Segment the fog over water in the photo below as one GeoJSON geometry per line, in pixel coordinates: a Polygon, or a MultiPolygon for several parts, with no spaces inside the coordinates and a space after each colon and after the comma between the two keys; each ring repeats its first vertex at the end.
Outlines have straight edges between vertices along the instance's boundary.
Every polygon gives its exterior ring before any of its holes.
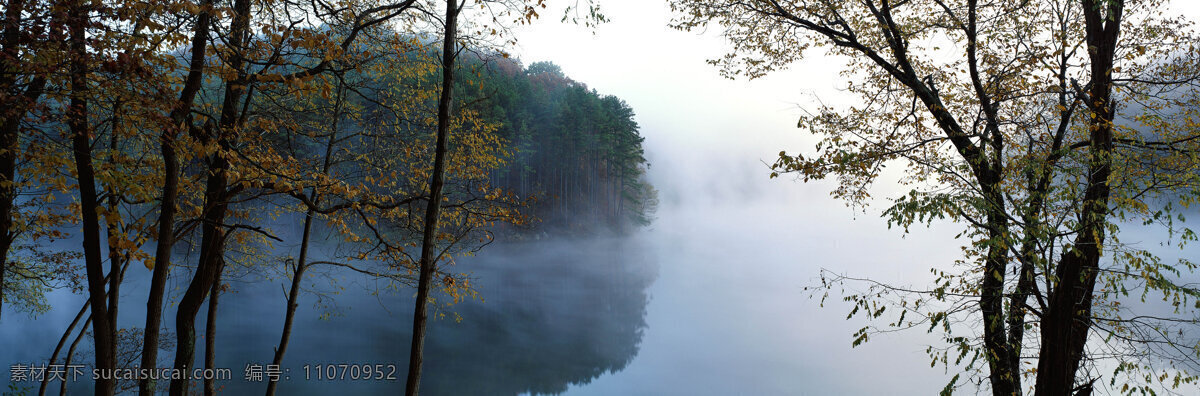
{"type": "MultiPolygon", "coordinates": [[[[553,60],[571,77],[627,101],[637,114],[650,163],[649,178],[661,194],[655,223],[628,236],[499,243],[458,262],[457,270],[473,273],[482,301],[469,300],[453,307],[461,322],[450,317],[430,322],[422,393],[434,395],[493,395],[564,392],[569,395],[618,395],[935,394],[953,374],[931,367],[924,348],[939,341],[921,330],[877,336],[862,346],[851,348],[852,333],[868,323],[844,319],[849,308],[834,294],[822,309],[803,287],[816,284],[821,269],[904,285],[927,285],[932,267],[947,268],[960,254],[955,225],[915,228],[907,236],[879,219],[880,206],[854,210],[829,197],[830,182],[798,183],[786,176],[768,180],[768,165],[780,150],[808,150],[814,142],[795,129],[796,117],[818,97],[826,103],[840,103],[835,62],[815,58],[755,82],[721,80],[705,59],[721,56],[724,45],[715,35],[677,32],[665,28],[669,16],[664,3],[631,1],[601,1],[612,21],[594,31],[560,26],[552,13],[518,35],[522,45],[515,53],[526,63],[553,60]]],[[[393,394],[402,389],[411,328],[412,290],[376,294],[380,284],[352,277],[337,281],[344,289],[320,306],[314,294],[304,294],[285,363],[291,377],[279,390],[284,395],[393,394]],[[397,364],[396,381],[304,381],[303,364],[386,363],[397,364]]],[[[265,385],[241,381],[246,363],[267,364],[278,339],[285,301],[280,281],[233,280],[233,292],[221,296],[218,366],[232,368],[233,381],[224,382],[225,394],[259,393],[265,385]]],[[[84,297],[65,291],[52,294],[53,311],[30,321],[7,309],[0,331],[0,364],[45,361],[84,297]]],[[[142,326],[149,272],[135,263],[122,290],[120,327],[142,326]]],[[[887,183],[897,175],[888,173],[872,192],[879,197],[893,196],[904,189],[887,183]]],[[[325,293],[334,291],[322,277],[310,284],[325,293]]],[[[173,278],[170,292],[176,299],[186,285],[173,278]]],[[[174,305],[164,310],[164,323],[173,325],[174,305]]],[[[9,385],[9,375],[0,376],[0,391],[9,385]]],[[[87,383],[76,383],[71,390],[85,393],[87,383]]],[[[298,227],[284,232],[285,240],[298,234],[298,227]]],[[[160,365],[172,361],[164,352],[160,365]]]]}

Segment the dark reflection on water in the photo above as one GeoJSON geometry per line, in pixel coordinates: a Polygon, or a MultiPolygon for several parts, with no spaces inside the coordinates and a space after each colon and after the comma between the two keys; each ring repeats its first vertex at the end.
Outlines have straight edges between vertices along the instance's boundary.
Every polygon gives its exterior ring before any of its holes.
{"type": "MultiPolygon", "coordinates": [[[[646,324],[647,289],[657,276],[657,264],[638,242],[620,237],[569,241],[540,241],[497,245],[486,248],[479,256],[459,259],[455,271],[471,273],[482,300],[466,300],[450,308],[463,319],[457,323],[449,311],[444,319],[431,321],[427,340],[422,395],[499,395],[529,393],[562,393],[572,384],[585,384],[605,373],[620,371],[636,356],[646,324]]],[[[285,378],[278,391],[281,395],[394,394],[403,390],[411,331],[412,289],[379,293],[380,285],[358,276],[337,280],[345,289],[332,297],[335,308],[317,308],[317,297],[304,295],[283,368],[285,378]],[[321,380],[314,371],[317,364],[394,364],[396,380],[321,380]],[[330,319],[320,319],[322,312],[336,312],[330,319]]],[[[284,294],[278,282],[233,282],[233,292],[222,295],[217,340],[217,366],[231,369],[233,380],[217,382],[224,394],[255,394],[264,391],[266,384],[244,381],[246,364],[266,365],[270,361],[282,326],[284,294]]],[[[36,321],[19,321],[6,315],[0,339],[0,362],[7,372],[10,364],[38,359],[43,363],[69,320],[82,296],[59,296],[54,312],[36,321]]],[[[123,290],[121,327],[139,326],[144,320],[145,279],[133,275],[123,290]]],[[[71,385],[72,393],[86,393],[91,383],[82,382],[71,385]]],[[[318,278],[310,284],[331,291],[326,281],[318,278]]],[[[164,321],[173,322],[174,306],[167,311],[164,321]]],[[[168,365],[172,358],[163,352],[159,362],[168,365]]],[[[7,386],[8,374],[0,376],[0,386],[7,386]]]]}
{"type": "Polygon", "coordinates": [[[427,370],[432,374],[421,385],[431,394],[471,394],[558,393],[566,391],[568,384],[585,384],[605,373],[622,370],[637,353],[646,323],[647,289],[655,275],[645,253],[622,241],[606,240],[566,245],[538,244],[505,247],[489,253],[491,263],[487,271],[477,271],[487,301],[482,304],[468,304],[459,310],[464,319],[461,323],[441,321],[431,330],[427,370]]]}

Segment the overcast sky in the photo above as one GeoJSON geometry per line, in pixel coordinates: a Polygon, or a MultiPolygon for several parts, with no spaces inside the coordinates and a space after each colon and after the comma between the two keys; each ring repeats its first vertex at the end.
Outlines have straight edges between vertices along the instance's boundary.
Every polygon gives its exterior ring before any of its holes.
{"type": "MultiPolygon", "coordinates": [[[[615,95],[627,101],[636,112],[653,166],[652,177],[669,177],[689,183],[656,183],[669,190],[672,184],[709,184],[703,180],[691,180],[711,170],[708,166],[754,172],[763,178],[767,173],[762,161],[772,162],[779,150],[810,151],[815,140],[794,127],[802,108],[813,109],[816,96],[826,103],[845,103],[849,98],[838,91],[846,82],[837,74],[843,63],[810,54],[810,58],[761,79],[732,81],[719,76],[717,68],[704,62],[727,52],[725,41],[714,33],[682,32],[666,27],[671,18],[669,6],[660,0],[597,0],[611,21],[594,30],[559,22],[558,12],[545,12],[540,20],[518,32],[519,45],[514,52],[527,64],[539,61],[551,61],[561,66],[567,75],[605,94],[615,95]]],[[[1200,17],[1200,1],[1174,1],[1172,6],[1180,13],[1200,17]]],[[[668,198],[681,191],[664,191],[668,198]]]]}
{"type": "MultiPolygon", "coordinates": [[[[657,183],[669,198],[682,192],[672,190],[671,185],[711,184],[711,167],[755,172],[765,178],[765,166],[759,161],[770,160],[783,147],[796,147],[803,139],[794,129],[799,102],[807,101],[813,90],[833,90],[830,77],[806,78],[799,73],[785,71],[754,82],[726,80],[718,75],[716,68],[704,61],[724,54],[724,42],[718,36],[678,31],[668,28],[669,8],[663,1],[601,1],[601,5],[611,21],[592,32],[585,28],[562,24],[550,13],[532,28],[519,33],[516,54],[527,64],[537,61],[548,60],[560,65],[568,76],[606,94],[615,95],[627,101],[636,113],[652,164],[652,176],[673,178],[657,183]]],[[[807,62],[810,68],[819,62],[807,62]]],[[[834,74],[834,68],[822,70],[834,74]]],[[[709,199],[693,195],[693,199],[709,199]]]]}

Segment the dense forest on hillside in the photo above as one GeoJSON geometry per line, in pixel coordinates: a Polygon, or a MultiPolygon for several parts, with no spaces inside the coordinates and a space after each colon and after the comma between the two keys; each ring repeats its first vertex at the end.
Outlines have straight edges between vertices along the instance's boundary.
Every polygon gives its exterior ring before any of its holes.
{"type": "MultiPolygon", "coordinates": [[[[559,66],[545,61],[524,66],[520,60],[498,53],[471,52],[460,59],[457,91],[465,112],[488,131],[477,136],[482,140],[450,144],[462,146],[467,157],[485,151],[491,162],[479,169],[488,174],[483,183],[492,188],[500,188],[520,209],[521,221],[509,222],[503,231],[519,234],[621,232],[650,223],[657,204],[657,192],[644,177],[649,164],[644,156],[643,143],[633,109],[619,97],[602,94],[564,74],[559,66]]],[[[411,103],[435,104],[423,89],[441,77],[435,72],[405,76],[387,69],[341,77],[348,87],[346,105],[362,109],[368,122],[351,122],[342,128],[363,130],[379,124],[398,125],[404,140],[420,141],[428,136],[422,125],[413,123],[384,105],[393,96],[408,96],[411,103]]],[[[424,47],[393,57],[417,63],[437,55],[428,48],[424,47]]],[[[346,143],[345,150],[362,154],[381,143],[368,140],[346,143]]],[[[316,161],[323,155],[323,146],[318,139],[299,149],[316,161]]],[[[318,111],[297,115],[314,123],[324,122],[330,115],[318,111]]],[[[282,139],[296,139],[293,135],[283,134],[282,139]]]]}
{"type": "Polygon", "coordinates": [[[642,177],[647,166],[633,109],[616,96],[604,95],[566,76],[557,65],[547,62],[534,63],[525,68],[516,60],[500,57],[490,62],[478,61],[474,66],[482,68],[486,74],[468,95],[483,100],[484,118],[497,120],[502,125],[497,133],[513,148],[512,157],[506,165],[492,171],[491,182],[523,196],[539,197],[533,207],[533,214],[542,220],[541,224],[550,228],[565,227],[585,230],[605,226],[615,229],[648,224],[656,204],[656,192],[642,177]]]}

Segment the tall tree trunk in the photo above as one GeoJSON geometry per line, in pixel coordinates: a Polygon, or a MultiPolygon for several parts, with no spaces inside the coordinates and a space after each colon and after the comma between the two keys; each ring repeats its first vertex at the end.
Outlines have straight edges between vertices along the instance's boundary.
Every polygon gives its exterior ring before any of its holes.
{"type": "MultiPolygon", "coordinates": [[[[1036,272],[1043,260],[1040,256],[1039,243],[1046,240],[1048,236],[1043,217],[1051,181],[1055,177],[1057,161],[1064,155],[1063,146],[1066,135],[1072,124],[1075,105],[1074,95],[1069,91],[1067,70],[1069,63],[1069,54],[1063,53],[1060,57],[1058,73],[1059,89],[1059,123],[1050,148],[1044,161],[1037,164],[1026,165],[1025,176],[1030,198],[1021,216],[1024,224],[1024,234],[1018,254],[1020,265],[1017,284],[1009,299],[1008,328],[1009,366],[1019,374],[1026,329],[1026,317],[1028,313],[1028,299],[1037,292],[1036,272]]],[[[1062,49],[1067,47],[1067,35],[1062,33],[1061,43],[1062,49]]],[[[1060,19],[1063,32],[1067,29],[1065,20],[1060,19]]],[[[1038,293],[1039,303],[1044,306],[1045,302],[1038,293]]]]}
{"type": "MultiPolygon", "coordinates": [[[[116,237],[121,231],[119,222],[106,220],[106,238],[108,242],[108,256],[110,264],[109,274],[108,303],[107,307],[109,320],[113,328],[113,337],[112,342],[115,349],[117,344],[116,334],[118,329],[117,323],[120,285],[123,280],[123,272],[121,268],[127,256],[113,244],[117,241],[116,237]]],[[[115,155],[119,152],[118,147],[119,142],[118,131],[120,124],[119,110],[121,105],[118,101],[113,104],[113,115],[110,127],[110,149],[115,155]]],[[[106,186],[108,195],[106,206],[106,215],[111,216],[120,216],[118,189],[114,186],[106,186]]]]}
{"type": "MultiPolygon", "coordinates": [[[[146,368],[157,368],[157,356],[160,334],[163,300],[174,240],[174,227],[178,189],[179,166],[174,144],[182,129],[187,127],[193,101],[201,86],[213,0],[205,0],[201,7],[192,40],[190,68],[178,101],[172,110],[170,117],[172,124],[164,128],[160,140],[160,147],[164,164],[164,179],[158,224],[157,241],[152,279],[148,298],[141,367],[146,368]]],[[[156,381],[148,378],[139,380],[138,396],[150,396],[155,394],[156,381]]]]}
{"type": "MultiPolygon", "coordinates": [[[[93,322],[94,313],[90,314],[83,327],[81,327],[80,331],[70,346],[65,357],[63,367],[71,366],[75,350],[87,332],[86,328],[89,322],[93,322]]],[[[60,382],[60,386],[59,395],[66,395],[66,390],[67,382],[64,377],[64,380],[60,382]]]]}
{"type": "Polygon", "coordinates": [[[436,269],[436,238],[444,178],[453,90],[454,77],[455,71],[457,18],[460,10],[457,0],[446,0],[444,39],[442,53],[442,89],[438,109],[438,122],[434,166],[430,182],[430,194],[425,216],[420,262],[418,290],[415,303],[412,341],[405,395],[414,396],[418,394],[427,316],[428,299],[433,273],[436,269]]]}
{"type": "Polygon", "coordinates": [[[1007,265],[1007,250],[1006,246],[1007,218],[1004,214],[1004,202],[997,189],[999,179],[995,178],[983,185],[988,207],[986,211],[990,246],[987,248],[981,285],[980,307],[984,322],[984,341],[990,373],[989,378],[994,396],[1011,396],[1020,394],[1019,377],[1015,368],[1010,366],[1012,352],[1007,342],[1006,324],[1003,307],[1004,291],[1004,277],[1007,265]]]}
{"type": "MultiPolygon", "coordinates": [[[[218,304],[220,291],[221,275],[221,271],[217,271],[217,278],[211,287],[206,320],[205,347],[205,369],[216,369],[215,360],[216,318],[218,310],[218,304]]],[[[211,396],[215,394],[215,378],[205,378],[203,386],[205,396],[211,396]]]]}
{"type": "Polygon", "coordinates": [[[1091,82],[1087,100],[1090,112],[1089,127],[1089,176],[1082,204],[1082,220],[1073,247],[1064,253],[1055,272],[1056,285],[1052,291],[1042,325],[1042,339],[1035,390],[1038,396],[1067,395],[1073,390],[1091,323],[1091,308],[1105,233],[1110,192],[1109,181],[1112,160],[1114,104],[1112,100],[1112,71],[1124,5],[1124,0],[1081,0],[1084,17],[1090,64],[1091,82]]]}
{"type": "Polygon", "coordinates": [[[1008,348],[1007,365],[1014,374],[1019,375],[1021,355],[1024,340],[1027,310],[1026,305],[1035,285],[1036,263],[1039,259],[1036,248],[1038,241],[1042,241],[1041,220],[1041,209],[1045,194],[1043,190],[1033,190],[1033,206],[1024,217],[1025,225],[1025,236],[1019,249],[1019,266],[1017,284],[1013,292],[1009,297],[1009,305],[1007,317],[1008,338],[1007,342],[1008,348]]]}
{"type": "Polygon", "coordinates": [[[980,309],[984,326],[983,333],[984,353],[989,366],[989,379],[993,396],[1013,396],[1021,393],[1019,368],[1011,366],[1013,352],[1008,343],[1004,306],[1004,286],[1008,262],[1009,226],[1002,186],[1005,171],[1004,160],[1004,136],[1000,129],[997,106],[985,87],[983,75],[980,71],[978,57],[977,0],[969,0],[966,31],[967,46],[966,51],[969,73],[974,91],[985,119],[984,127],[985,137],[980,144],[981,151],[975,155],[965,155],[973,170],[984,199],[982,211],[986,217],[987,249],[980,285],[980,309]],[[990,154],[980,154],[990,149],[990,154]]]}
{"type": "MultiPolygon", "coordinates": [[[[91,298],[85,300],[83,305],[67,329],[65,329],[49,360],[49,365],[55,365],[62,348],[66,341],[70,337],[79,321],[89,310],[91,303],[91,298]]],[[[49,383],[49,376],[44,376],[39,389],[38,396],[44,396],[49,383]]],[[[129,261],[124,261],[122,266],[116,276],[120,276],[122,279],[127,270],[129,265],[129,261]]],[[[80,331],[85,331],[86,326],[91,322],[91,317],[89,313],[87,320],[80,331]]],[[[75,348],[72,344],[71,351],[75,348]]],[[[110,277],[115,276],[111,272],[110,277]]],[[[78,343],[77,339],[74,343],[78,343]]]]}
{"type": "MultiPolygon", "coordinates": [[[[19,106],[8,105],[6,109],[0,110],[0,178],[0,215],[0,319],[2,319],[5,276],[8,266],[7,253],[11,245],[12,214],[11,212],[15,195],[15,171],[19,124],[24,115],[19,106]]],[[[0,70],[18,70],[20,29],[20,23],[24,6],[24,0],[10,0],[6,5],[3,33],[0,43],[0,70]]],[[[4,95],[7,103],[15,103],[9,96],[15,92],[16,73],[0,73],[0,95],[4,95]]]]}
{"type": "MultiPolygon", "coordinates": [[[[13,224],[13,214],[14,202],[17,194],[16,177],[17,158],[20,151],[19,141],[20,123],[42,94],[46,81],[43,75],[37,74],[22,92],[17,86],[19,73],[6,73],[0,73],[0,95],[4,95],[5,107],[0,109],[0,319],[2,319],[5,276],[9,266],[8,253],[16,236],[13,224]]],[[[20,64],[21,30],[20,25],[25,4],[25,0],[9,0],[4,16],[3,34],[0,38],[0,70],[23,70],[27,68],[20,64]]],[[[58,39],[62,31],[61,24],[52,24],[50,39],[58,39]]]]}
{"type": "MultiPolygon", "coordinates": [[[[296,311],[302,277],[308,266],[308,253],[315,210],[310,207],[306,212],[303,227],[301,245],[297,263],[294,268],[287,303],[284,326],[273,359],[273,365],[281,365],[289,342],[296,311]]],[[[338,131],[343,101],[344,87],[339,83],[331,126],[331,132],[326,145],[322,168],[322,174],[328,174],[332,164],[332,153],[337,141],[338,131]]],[[[266,392],[266,396],[274,396],[278,383],[274,378],[269,380],[266,392]]],[[[320,195],[314,186],[308,197],[314,205],[319,203],[320,195]]]]}
{"type": "Polygon", "coordinates": [[[77,1],[71,5],[68,18],[70,37],[69,44],[71,56],[70,75],[70,103],[66,116],[72,139],[73,155],[77,173],[82,217],[83,243],[88,288],[92,305],[92,318],[93,334],[96,356],[95,368],[103,372],[108,370],[107,376],[102,374],[96,382],[95,395],[113,395],[115,383],[111,378],[111,371],[115,366],[115,324],[110,321],[107,308],[104,273],[101,251],[96,184],[92,158],[88,120],[87,91],[86,29],[88,22],[87,1],[77,1]]]}
{"type": "MultiPolygon", "coordinates": [[[[178,306],[176,317],[177,344],[174,368],[179,371],[185,371],[192,367],[195,359],[195,319],[218,275],[220,256],[223,252],[224,231],[219,226],[224,222],[227,205],[227,198],[224,193],[226,181],[224,170],[228,165],[218,156],[214,156],[210,168],[219,171],[209,175],[205,201],[208,208],[203,215],[201,250],[196,272],[178,306]]],[[[184,378],[172,379],[170,390],[171,396],[183,396],[189,394],[190,381],[184,378]]]]}
{"type": "MultiPolygon", "coordinates": [[[[314,211],[310,208],[306,213],[303,229],[301,247],[297,264],[294,268],[293,275],[289,291],[285,316],[285,320],[278,345],[275,350],[272,365],[280,365],[287,350],[297,307],[301,280],[308,266],[307,261],[308,248],[314,211]]],[[[266,392],[266,396],[273,396],[277,388],[278,382],[273,378],[269,378],[266,392]]],[[[317,195],[314,188],[313,196],[317,195]]],[[[314,199],[314,203],[318,202],[314,199]]]]}
{"type": "MultiPolygon", "coordinates": [[[[1061,157],[1061,147],[1066,133],[1071,121],[1071,111],[1063,110],[1059,129],[1046,160],[1037,165],[1041,171],[1036,171],[1032,168],[1027,168],[1026,175],[1030,193],[1029,203],[1022,215],[1024,225],[1024,235],[1018,252],[1020,264],[1017,284],[1013,292],[1009,297],[1008,330],[1009,366],[1019,374],[1025,331],[1028,300],[1037,288],[1036,271],[1041,260],[1037,245],[1047,237],[1043,219],[1045,206],[1050,187],[1050,182],[1054,177],[1057,162],[1061,157]]],[[[1067,108],[1064,95],[1063,109],[1067,108]]]]}
{"type": "MultiPolygon", "coordinates": [[[[57,362],[58,356],[66,342],[74,332],[76,327],[87,312],[90,305],[90,299],[87,299],[80,310],[64,332],[56,346],[49,360],[49,365],[54,366],[57,362]]],[[[44,396],[49,385],[50,379],[49,375],[43,375],[38,393],[39,396],[44,396]]],[[[90,323],[90,316],[87,322],[90,323]]],[[[86,327],[87,323],[83,325],[86,327]]]]}
{"type": "MultiPolygon", "coordinates": [[[[195,319],[213,284],[218,278],[224,251],[225,233],[223,227],[229,203],[228,178],[229,163],[222,152],[217,152],[207,158],[208,172],[205,194],[200,258],[195,275],[180,302],[176,317],[177,341],[175,368],[181,370],[194,363],[195,341],[195,319]]],[[[249,15],[251,8],[251,0],[235,0],[234,15],[228,38],[230,50],[229,67],[237,72],[236,78],[226,82],[224,98],[219,123],[216,129],[204,132],[208,143],[216,144],[218,151],[232,150],[238,128],[239,108],[246,85],[245,63],[242,51],[249,34],[249,15]]],[[[171,396],[183,396],[188,394],[190,382],[183,379],[172,380],[170,391],[171,396]]]]}

